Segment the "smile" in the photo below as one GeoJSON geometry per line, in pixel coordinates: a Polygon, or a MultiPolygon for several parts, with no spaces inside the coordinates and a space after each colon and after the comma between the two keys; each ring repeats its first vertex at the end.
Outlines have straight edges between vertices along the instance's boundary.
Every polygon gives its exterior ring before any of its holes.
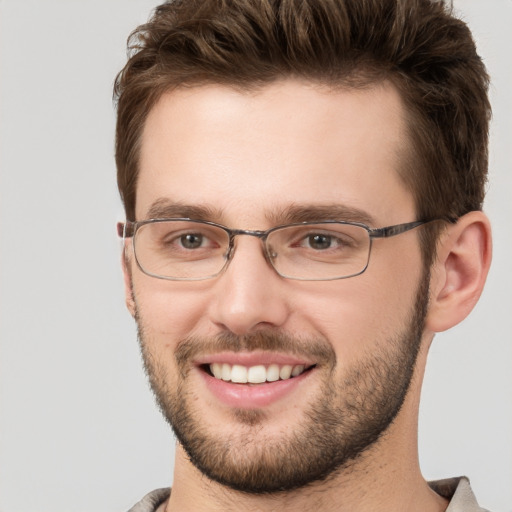
{"type": "Polygon", "coordinates": [[[266,351],[243,351],[239,352],[226,351],[218,353],[203,355],[194,360],[194,364],[206,387],[215,399],[231,408],[242,409],[253,409],[266,408],[274,403],[286,400],[291,400],[292,396],[301,397],[298,390],[303,389],[306,382],[310,382],[318,367],[317,362],[307,357],[282,353],[266,351]]]}
{"type": "Polygon", "coordinates": [[[287,364],[281,365],[275,364],[265,365],[245,366],[238,364],[233,365],[226,363],[211,363],[208,367],[212,376],[219,380],[241,384],[261,384],[267,382],[275,382],[281,380],[288,380],[299,376],[312,367],[303,365],[291,365],[287,364]]]}

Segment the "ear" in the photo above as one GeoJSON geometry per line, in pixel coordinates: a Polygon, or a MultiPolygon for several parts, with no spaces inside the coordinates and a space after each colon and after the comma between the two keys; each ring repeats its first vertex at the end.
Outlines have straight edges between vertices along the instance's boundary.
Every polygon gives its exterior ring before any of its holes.
{"type": "Polygon", "coordinates": [[[491,262],[492,251],[490,223],[486,215],[480,211],[473,211],[460,218],[455,225],[450,225],[442,235],[438,243],[436,260],[432,268],[431,279],[429,310],[426,319],[426,328],[434,332],[439,332],[449,329],[463,320],[471,311],[477,302],[482,292],[491,262]]]}
{"type": "Polygon", "coordinates": [[[122,252],[121,261],[124,280],[125,295],[125,299],[127,308],[132,316],[135,317],[135,313],[136,311],[131,274],[131,267],[130,269],[131,262],[127,253],[127,248],[125,244],[122,252]]]}

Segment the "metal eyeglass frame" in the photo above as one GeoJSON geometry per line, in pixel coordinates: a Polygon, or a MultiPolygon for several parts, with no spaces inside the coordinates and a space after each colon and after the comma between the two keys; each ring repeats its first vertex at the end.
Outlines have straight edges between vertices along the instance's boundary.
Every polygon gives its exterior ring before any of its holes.
{"type": "Polygon", "coordinates": [[[214,222],[187,218],[154,218],[141,221],[126,221],[117,223],[117,233],[124,241],[128,238],[134,238],[137,231],[140,227],[148,224],[172,221],[190,222],[212,226],[222,229],[228,234],[229,240],[228,250],[225,257],[226,261],[221,269],[215,274],[198,278],[182,278],[162,276],[149,272],[138,262],[136,251],[134,251],[135,259],[140,270],[148,276],[160,279],[176,281],[196,281],[210,279],[218,276],[226,269],[234,253],[234,238],[239,235],[245,235],[259,238],[263,242],[265,249],[264,253],[275,272],[282,278],[305,281],[326,281],[344,279],[357,276],[365,272],[369,264],[373,238],[387,238],[396,236],[428,223],[443,220],[454,223],[456,219],[446,219],[440,218],[410,222],[378,228],[371,228],[363,223],[333,220],[308,221],[275,226],[267,230],[254,230],[232,229],[214,222]],[[368,232],[369,239],[368,256],[364,268],[359,272],[347,276],[328,278],[301,278],[291,277],[281,274],[273,265],[265,242],[268,236],[274,231],[289,227],[309,225],[327,224],[336,224],[356,226],[363,228],[368,232]]]}

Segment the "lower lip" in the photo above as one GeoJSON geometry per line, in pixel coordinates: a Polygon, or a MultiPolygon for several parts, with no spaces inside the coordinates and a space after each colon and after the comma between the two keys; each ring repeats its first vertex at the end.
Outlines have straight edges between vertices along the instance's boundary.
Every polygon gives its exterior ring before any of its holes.
{"type": "Polygon", "coordinates": [[[315,370],[311,369],[296,377],[284,380],[259,384],[238,384],[217,379],[202,370],[201,371],[206,384],[209,390],[217,399],[230,407],[244,409],[253,409],[266,407],[286,397],[297,389],[310,374],[315,370]]]}

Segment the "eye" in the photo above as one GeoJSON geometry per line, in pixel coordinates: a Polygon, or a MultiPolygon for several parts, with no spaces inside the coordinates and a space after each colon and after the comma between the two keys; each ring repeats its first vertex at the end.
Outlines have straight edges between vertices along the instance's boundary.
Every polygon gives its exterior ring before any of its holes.
{"type": "Polygon", "coordinates": [[[298,241],[297,247],[300,247],[317,251],[338,250],[347,248],[350,244],[349,240],[341,233],[331,233],[311,232],[306,234],[298,241]]]}
{"type": "Polygon", "coordinates": [[[223,245],[222,232],[218,232],[212,229],[202,228],[198,230],[196,226],[184,226],[184,229],[176,229],[182,227],[178,225],[176,226],[167,226],[166,231],[156,238],[156,245],[160,246],[162,250],[169,251],[196,252],[212,251],[223,245]]]}
{"type": "Polygon", "coordinates": [[[203,235],[198,233],[188,233],[180,236],[179,241],[182,246],[186,249],[196,249],[201,247],[204,245],[205,239],[203,235]]]}
{"type": "Polygon", "coordinates": [[[303,242],[313,249],[318,250],[323,250],[331,248],[333,246],[333,242],[340,241],[335,239],[331,236],[323,234],[312,234],[307,237],[307,242],[303,242]]]}
{"type": "Polygon", "coordinates": [[[287,227],[276,232],[272,236],[271,242],[273,246],[280,248],[281,252],[285,248],[298,250],[312,255],[321,253],[325,256],[329,255],[331,256],[338,255],[342,252],[345,253],[349,250],[354,250],[364,244],[364,237],[365,231],[360,232],[359,227],[341,225],[327,228],[322,225],[311,225],[309,226],[293,226],[287,227]]]}
{"type": "Polygon", "coordinates": [[[223,229],[198,222],[172,220],[159,222],[150,222],[142,226],[137,233],[137,244],[140,256],[142,250],[146,250],[152,254],[164,258],[176,258],[182,261],[189,259],[201,259],[215,257],[224,252],[229,244],[229,237],[223,229]]]}

